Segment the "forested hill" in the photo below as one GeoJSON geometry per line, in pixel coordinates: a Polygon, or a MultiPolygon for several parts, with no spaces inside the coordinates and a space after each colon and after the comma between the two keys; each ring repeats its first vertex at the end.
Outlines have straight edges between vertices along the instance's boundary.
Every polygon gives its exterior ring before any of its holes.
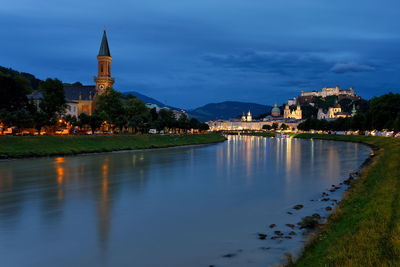
{"type": "Polygon", "coordinates": [[[237,117],[241,116],[243,112],[247,113],[250,110],[252,114],[253,118],[258,116],[262,114],[269,113],[272,107],[271,106],[254,103],[243,102],[233,101],[224,101],[226,102],[215,103],[211,103],[195,109],[189,112],[190,115],[200,120],[201,121],[205,121],[217,119],[228,119],[237,117]]]}
{"type": "Polygon", "coordinates": [[[158,105],[160,107],[164,107],[166,106],[173,109],[178,110],[178,108],[166,105],[159,101],[153,98],[147,96],[135,91],[129,91],[127,92],[121,92],[125,95],[132,95],[141,100],[145,103],[149,103],[158,105]]]}
{"type": "Polygon", "coordinates": [[[0,74],[13,77],[13,78],[17,77],[21,77],[25,78],[28,82],[28,87],[34,90],[38,89],[39,84],[41,80],[38,79],[33,75],[29,73],[21,72],[14,70],[13,69],[0,66],[0,74]]]}

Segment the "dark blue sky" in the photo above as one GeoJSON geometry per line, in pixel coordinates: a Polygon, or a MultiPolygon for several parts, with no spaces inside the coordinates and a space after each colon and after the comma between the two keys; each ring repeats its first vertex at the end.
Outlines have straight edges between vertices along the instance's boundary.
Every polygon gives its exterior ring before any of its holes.
{"type": "Polygon", "coordinates": [[[31,73],[42,79],[55,76],[65,82],[81,81],[85,84],[94,84],[93,77],[97,71],[96,58],[105,24],[112,57],[112,76],[116,78],[115,88],[121,91],[134,90],[155,98],[170,105],[191,108],[211,102],[230,100],[249,101],[264,104],[280,103],[299,94],[301,90],[313,90],[328,86],[354,87],[358,94],[366,98],[392,91],[400,92],[400,2],[396,0],[371,1],[367,0],[239,0],[149,0],[143,1],[121,0],[106,1],[50,0],[15,0],[3,2],[0,8],[0,65],[31,73]]]}

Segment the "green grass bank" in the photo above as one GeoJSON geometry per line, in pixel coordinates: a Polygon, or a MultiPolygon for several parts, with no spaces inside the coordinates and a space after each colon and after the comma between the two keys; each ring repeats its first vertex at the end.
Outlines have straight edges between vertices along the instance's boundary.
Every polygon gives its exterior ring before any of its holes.
{"type": "Polygon", "coordinates": [[[336,210],[329,216],[327,224],[321,227],[306,247],[294,266],[400,266],[400,138],[393,138],[362,136],[347,136],[325,135],[297,134],[296,138],[308,138],[355,142],[362,143],[379,148],[371,164],[363,169],[359,179],[354,181],[336,210]]]}
{"type": "Polygon", "coordinates": [[[61,155],[72,155],[84,153],[107,152],[125,150],[159,148],[163,148],[176,146],[204,144],[221,142],[225,140],[224,136],[217,134],[198,134],[194,135],[136,135],[92,136],[26,136],[22,137],[12,136],[0,136],[0,156],[3,158],[14,158],[35,157],[61,155]]]}

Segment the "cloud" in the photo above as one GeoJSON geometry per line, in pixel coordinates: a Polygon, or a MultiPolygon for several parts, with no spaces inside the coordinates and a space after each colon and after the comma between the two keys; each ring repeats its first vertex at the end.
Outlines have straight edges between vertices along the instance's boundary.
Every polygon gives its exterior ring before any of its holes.
{"type": "Polygon", "coordinates": [[[255,51],[253,50],[237,54],[207,54],[203,56],[204,60],[214,65],[214,66],[240,70],[242,71],[253,72],[276,73],[283,75],[292,75],[295,73],[319,73],[328,72],[332,63],[330,59],[331,55],[327,55],[312,53],[288,52],[273,52],[255,51]]]}
{"type": "Polygon", "coordinates": [[[347,63],[336,63],[331,69],[332,72],[340,74],[350,72],[371,72],[375,71],[375,68],[369,65],[354,63],[356,62],[351,62],[347,63]]]}

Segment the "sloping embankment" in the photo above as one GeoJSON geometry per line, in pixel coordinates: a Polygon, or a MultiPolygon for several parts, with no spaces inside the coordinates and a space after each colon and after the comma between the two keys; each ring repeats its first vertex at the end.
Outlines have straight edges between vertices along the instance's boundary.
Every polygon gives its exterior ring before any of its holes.
{"type": "Polygon", "coordinates": [[[295,266],[400,266],[400,138],[393,138],[362,136],[346,136],[299,134],[295,138],[312,138],[341,141],[358,142],[380,148],[376,151],[376,155],[372,160],[371,164],[363,169],[359,179],[354,181],[336,211],[329,216],[327,224],[322,227],[305,248],[303,253],[296,262],[295,266]]]}

